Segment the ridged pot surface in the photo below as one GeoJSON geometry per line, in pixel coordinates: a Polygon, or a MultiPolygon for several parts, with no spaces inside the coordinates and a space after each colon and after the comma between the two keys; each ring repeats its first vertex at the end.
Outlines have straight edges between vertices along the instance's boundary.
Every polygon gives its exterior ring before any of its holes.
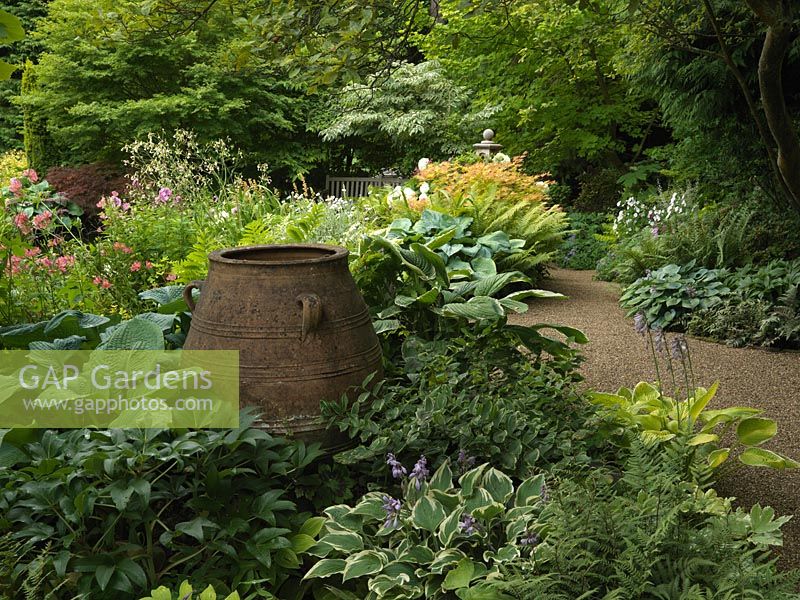
{"type": "Polygon", "coordinates": [[[348,250],[334,246],[305,244],[256,246],[216,251],[209,255],[209,271],[206,281],[189,283],[184,294],[193,313],[192,324],[184,346],[188,350],[240,350],[240,406],[255,406],[261,414],[261,425],[278,434],[291,433],[303,439],[322,441],[328,447],[342,442],[324,430],[320,417],[320,400],[337,400],[376,371],[381,378],[381,349],[366,306],[348,269],[348,250]],[[201,294],[195,307],[192,300],[192,288],[201,288],[201,294]]]}

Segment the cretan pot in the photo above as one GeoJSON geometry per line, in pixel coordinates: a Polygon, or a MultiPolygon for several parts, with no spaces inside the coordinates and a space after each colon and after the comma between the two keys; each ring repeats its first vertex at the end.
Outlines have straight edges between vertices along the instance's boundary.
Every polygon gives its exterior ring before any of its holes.
{"type": "Polygon", "coordinates": [[[302,439],[320,441],[327,447],[342,446],[340,434],[325,431],[320,418],[320,400],[337,400],[363,382],[371,374],[377,372],[376,381],[382,377],[382,352],[365,303],[348,269],[348,251],[342,247],[311,244],[254,246],[216,251],[209,255],[209,272],[206,280],[192,282],[184,289],[184,296],[193,314],[192,324],[183,348],[195,350],[240,350],[240,407],[254,406],[261,414],[260,425],[277,434],[291,434],[302,439]],[[192,296],[194,287],[202,291],[195,307],[192,296]]]}

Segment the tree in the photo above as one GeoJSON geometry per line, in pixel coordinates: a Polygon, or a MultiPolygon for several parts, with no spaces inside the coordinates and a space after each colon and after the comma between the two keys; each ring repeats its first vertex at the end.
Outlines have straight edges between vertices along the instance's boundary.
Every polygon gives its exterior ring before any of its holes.
{"type": "MultiPolygon", "coordinates": [[[[793,98],[783,86],[783,71],[791,68],[798,77],[798,60],[789,53],[789,44],[797,35],[799,25],[788,0],[702,0],[699,4],[682,0],[642,0],[632,5],[636,9],[634,18],[644,29],[643,39],[639,46],[638,64],[652,65],[670,55],[679,57],[684,80],[704,81],[703,87],[710,93],[720,88],[722,78],[708,76],[716,64],[727,70],[727,76],[735,85],[746,109],[766,159],[764,163],[771,172],[784,204],[800,211],[800,142],[792,124],[793,115],[797,114],[800,103],[795,89],[793,98]]],[[[662,89],[658,95],[661,105],[675,103],[674,93],[684,82],[661,78],[662,89]]],[[[672,110],[676,123],[684,120],[680,113],[692,114],[691,97],[672,110]]],[[[728,111],[719,117],[735,118],[735,111],[728,111]]],[[[741,146],[745,139],[733,139],[732,144],[741,146]]]]}
{"type": "Polygon", "coordinates": [[[468,140],[481,130],[482,122],[491,116],[496,109],[488,105],[475,114],[469,112],[470,94],[463,86],[456,85],[444,73],[440,64],[434,61],[415,64],[406,63],[399,66],[387,76],[374,76],[361,83],[353,83],[346,86],[342,92],[331,96],[330,117],[321,132],[323,139],[330,142],[341,141],[356,152],[356,167],[374,173],[381,168],[393,167],[407,173],[413,170],[421,156],[436,159],[446,158],[470,149],[468,140]]]}
{"type": "Polygon", "coordinates": [[[616,69],[615,61],[627,34],[627,27],[615,17],[615,1],[596,0],[579,3],[566,0],[474,1],[467,10],[459,0],[445,0],[439,3],[439,10],[446,23],[437,23],[420,43],[427,57],[441,61],[449,75],[459,83],[473,89],[476,103],[501,103],[504,109],[489,122],[511,152],[529,151],[532,168],[562,174],[581,170],[590,162],[620,167],[633,153],[633,146],[640,138],[652,115],[643,104],[644,99],[616,69]]]}
{"type": "Polygon", "coordinates": [[[203,140],[228,138],[243,150],[252,163],[264,162],[288,175],[305,172],[326,155],[320,139],[305,125],[321,100],[307,91],[305,83],[288,77],[285,69],[270,60],[246,60],[251,47],[244,35],[248,17],[256,8],[258,2],[231,0],[155,0],[145,3],[132,0],[54,0],[40,29],[45,50],[35,68],[36,88],[21,99],[24,108],[47,120],[47,131],[60,150],[61,163],[77,164],[102,160],[120,161],[122,145],[153,131],[190,128],[203,140]]]}
{"type": "Polygon", "coordinates": [[[21,129],[22,120],[19,108],[11,103],[11,98],[19,94],[20,86],[20,76],[15,74],[27,59],[34,57],[38,52],[38,44],[30,34],[35,27],[35,19],[43,14],[45,0],[9,0],[0,3],[0,9],[3,15],[2,19],[12,18],[14,21],[6,31],[14,34],[0,43],[5,46],[0,52],[4,60],[0,75],[0,151],[20,147],[22,143],[21,129]],[[23,30],[29,33],[25,36],[23,30]]]}

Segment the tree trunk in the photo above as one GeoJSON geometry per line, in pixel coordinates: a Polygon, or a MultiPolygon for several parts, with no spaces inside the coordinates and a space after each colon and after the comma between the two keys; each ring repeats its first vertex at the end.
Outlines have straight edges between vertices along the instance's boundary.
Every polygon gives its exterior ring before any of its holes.
{"type": "Polygon", "coordinates": [[[793,24],[791,10],[791,0],[746,0],[749,6],[768,27],[759,61],[758,72],[760,92],[764,112],[770,132],[777,146],[777,166],[795,209],[800,211],[800,139],[794,129],[785,101],[782,79],[783,65],[792,41],[793,24]]]}

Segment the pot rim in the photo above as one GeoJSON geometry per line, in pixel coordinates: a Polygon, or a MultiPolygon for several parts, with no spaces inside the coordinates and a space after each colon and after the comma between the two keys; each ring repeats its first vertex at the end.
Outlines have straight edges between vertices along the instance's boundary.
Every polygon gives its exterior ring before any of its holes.
{"type": "Polygon", "coordinates": [[[348,258],[349,250],[340,246],[321,244],[266,244],[223,249],[215,251],[209,254],[209,261],[226,264],[269,266],[282,266],[303,265],[325,263],[348,258]],[[325,254],[308,258],[289,260],[254,260],[239,258],[233,258],[227,255],[235,254],[240,255],[252,252],[299,250],[318,250],[325,254]]]}

